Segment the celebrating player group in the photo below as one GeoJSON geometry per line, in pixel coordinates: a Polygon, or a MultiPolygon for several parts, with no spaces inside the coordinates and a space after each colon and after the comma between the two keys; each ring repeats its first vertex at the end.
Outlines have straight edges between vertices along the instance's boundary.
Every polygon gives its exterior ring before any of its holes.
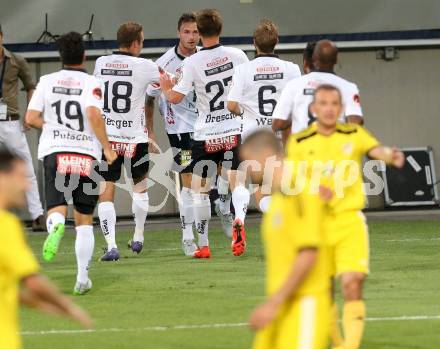
{"type": "Polygon", "coordinates": [[[92,288],[89,271],[94,248],[93,215],[96,205],[100,224],[107,246],[100,260],[104,262],[118,261],[120,254],[116,241],[115,188],[124,167],[132,186],[133,237],[127,244],[134,253],[141,253],[144,245],[144,228],[149,210],[148,177],[151,153],[156,152],[153,119],[156,98],[174,158],[173,166],[168,169],[180,188],[176,196],[180,213],[183,255],[195,258],[210,258],[209,225],[211,218],[210,191],[216,184],[219,196],[214,206],[226,236],[230,239],[232,256],[242,256],[246,250],[245,220],[251,194],[255,195],[258,207],[264,214],[262,233],[266,257],[267,300],[252,313],[250,324],[258,332],[253,346],[257,349],[325,349],[331,339],[333,348],[356,349],[360,347],[366,311],[362,296],[363,283],[369,271],[368,231],[362,210],[366,201],[362,188],[362,159],[366,156],[400,168],[404,163],[404,156],[399,150],[381,145],[363,126],[364,121],[357,85],[337,76],[334,71],[338,53],[336,45],[328,40],[308,43],[304,51],[302,66],[304,75],[297,64],[279,58],[274,52],[279,41],[277,25],[269,20],[262,20],[255,29],[253,38],[256,54],[252,60],[240,49],[221,45],[223,22],[218,10],[208,9],[182,15],[177,22],[178,43],[155,61],[140,57],[144,40],[144,29],[138,22],[123,23],[117,31],[118,50],[97,59],[93,76],[85,71],[85,51],[82,36],[74,31],[64,35],[57,41],[63,66],[60,71],[42,76],[28,107],[26,123],[42,131],[37,155],[44,165],[48,234],[43,247],[43,259],[49,262],[55,258],[64,234],[69,201],[73,202],[76,238],[77,275],[73,293],[82,296],[92,288]],[[341,280],[344,302],[341,334],[332,289],[335,278],[341,280]],[[275,159],[278,166],[269,165],[268,159],[275,159]],[[302,182],[302,190],[290,190],[302,182]],[[248,184],[258,188],[251,193],[248,184]]]}

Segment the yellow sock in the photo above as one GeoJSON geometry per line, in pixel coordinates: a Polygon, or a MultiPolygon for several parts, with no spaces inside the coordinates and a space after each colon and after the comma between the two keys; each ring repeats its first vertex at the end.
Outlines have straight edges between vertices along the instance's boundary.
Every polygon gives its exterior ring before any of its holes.
{"type": "Polygon", "coordinates": [[[366,310],[365,303],[361,300],[357,301],[353,301],[345,303],[343,313],[343,324],[345,339],[344,349],[359,349],[364,329],[366,310]]]}
{"type": "Polygon", "coordinates": [[[339,320],[338,307],[336,303],[333,303],[331,309],[330,328],[330,332],[332,347],[334,348],[338,348],[343,346],[343,339],[342,335],[338,321],[339,320]]]}

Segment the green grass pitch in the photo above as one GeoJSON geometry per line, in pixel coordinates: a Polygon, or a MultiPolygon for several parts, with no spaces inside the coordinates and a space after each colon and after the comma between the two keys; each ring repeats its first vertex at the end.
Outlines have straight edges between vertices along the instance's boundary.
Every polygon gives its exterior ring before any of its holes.
{"type": "MultiPolygon", "coordinates": [[[[21,312],[21,322],[25,348],[37,349],[58,348],[66,349],[75,348],[118,348],[193,349],[197,348],[220,349],[236,349],[251,348],[252,334],[244,324],[252,308],[263,299],[264,265],[258,228],[248,228],[248,250],[246,255],[238,258],[231,255],[228,241],[220,231],[214,230],[210,235],[213,257],[209,260],[196,260],[185,258],[180,251],[180,231],[176,230],[146,232],[146,244],[141,256],[132,256],[125,246],[131,234],[127,231],[119,231],[117,237],[122,256],[121,261],[116,263],[102,263],[94,261],[90,274],[95,287],[88,295],[74,299],[91,313],[95,321],[96,332],[79,332],[80,328],[68,321],[39,314],[27,309],[21,312]]],[[[439,222],[371,222],[370,227],[371,253],[371,273],[365,290],[368,318],[362,349],[440,349],[440,245],[439,222]]],[[[29,241],[42,264],[43,273],[56,282],[65,293],[71,293],[75,279],[74,235],[70,233],[63,240],[60,253],[52,263],[43,263],[39,254],[45,235],[29,235],[29,241]]],[[[99,228],[95,228],[96,241],[94,259],[98,259],[103,241],[99,228]]]]}

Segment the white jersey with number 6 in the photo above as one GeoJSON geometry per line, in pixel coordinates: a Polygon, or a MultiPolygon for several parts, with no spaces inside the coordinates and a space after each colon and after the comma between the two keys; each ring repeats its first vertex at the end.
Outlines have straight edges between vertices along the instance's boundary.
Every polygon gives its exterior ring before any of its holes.
{"type": "Polygon", "coordinates": [[[358,87],[353,83],[338,76],[333,73],[316,71],[303,76],[288,83],[282,93],[272,116],[273,119],[292,120],[292,133],[300,132],[316,119],[310,109],[310,105],[313,100],[314,91],[319,85],[328,84],[336,86],[341,92],[343,101],[344,109],[340,119],[341,122],[345,122],[345,116],[352,115],[363,116],[360,103],[358,87]]]}
{"type": "Polygon", "coordinates": [[[256,58],[247,63],[241,65],[236,68],[228,96],[228,101],[238,102],[243,112],[243,130],[242,137],[244,138],[251,133],[258,129],[265,128],[271,129],[272,119],[272,114],[283,89],[290,80],[300,77],[301,73],[298,65],[291,62],[279,59],[277,55],[269,54],[257,55],[256,58]]]}
{"type": "Polygon", "coordinates": [[[157,64],[148,59],[133,56],[124,52],[114,52],[116,53],[98,58],[95,65],[94,75],[100,79],[103,83],[104,92],[103,96],[104,100],[104,117],[109,140],[114,142],[131,143],[144,143],[148,142],[148,135],[146,130],[145,117],[145,100],[148,84],[159,82],[159,72],[157,64]]]}
{"type": "Polygon", "coordinates": [[[41,111],[44,122],[38,148],[38,159],[42,159],[49,154],[61,152],[71,152],[89,155],[97,159],[101,159],[101,146],[94,134],[88,122],[86,107],[96,107],[102,110],[102,93],[100,80],[82,70],[62,69],[61,71],[42,76],[28,106],[28,110],[41,111]]]}
{"type": "Polygon", "coordinates": [[[194,90],[197,97],[196,102],[196,106],[198,110],[198,117],[195,124],[194,137],[195,140],[205,140],[241,134],[241,118],[237,117],[228,111],[227,106],[227,96],[234,71],[237,66],[248,61],[246,54],[238,48],[226,47],[219,44],[211,47],[203,48],[198,52],[184,60],[183,64],[183,68],[177,83],[173,88],[174,91],[187,95],[194,90]]]}

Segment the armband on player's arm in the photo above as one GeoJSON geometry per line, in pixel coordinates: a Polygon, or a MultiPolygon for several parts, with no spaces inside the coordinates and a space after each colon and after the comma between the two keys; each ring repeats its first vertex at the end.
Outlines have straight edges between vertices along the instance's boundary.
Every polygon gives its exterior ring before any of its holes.
{"type": "Polygon", "coordinates": [[[390,147],[381,145],[379,145],[369,150],[367,155],[371,159],[384,161],[388,165],[390,165],[399,168],[403,168],[405,161],[405,157],[403,153],[398,149],[394,147],[390,147]]]}
{"type": "Polygon", "coordinates": [[[37,129],[41,129],[42,128],[44,123],[44,119],[42,118],[42,114],[40,111],[28,109],[25,116],[25,123],[29,126],[37,129]]]}

